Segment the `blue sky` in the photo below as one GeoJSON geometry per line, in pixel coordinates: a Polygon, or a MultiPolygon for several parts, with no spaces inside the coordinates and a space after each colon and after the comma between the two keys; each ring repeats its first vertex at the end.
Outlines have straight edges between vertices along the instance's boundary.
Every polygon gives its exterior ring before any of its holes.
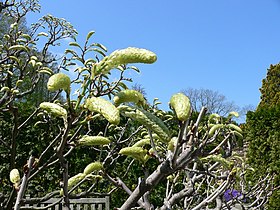
{"type": "Polygon", "coordinates": [[[151,102],[156,96],[163,104],[162,108],[166,108],[171,95],[189,87],[196,88],[205,88],[217,91],[226,96],[229,101],[233,101],[239,106],[245,106],[250,104],[255,106],[259,103],[260,95],[259,88],[270,64],[280,63],[280,0],[176,0],[172,1],[162,0],[109,0],[105,1],[87,0],[58,0],[54,1],[40,0],[42,8],[41,13],[33,15],[28,18],[29,23],[48,13],[58,17],[62,17],[72,23],[79,33],[77,41],[82,43],[87,33],[92,30],[96,31],[93,42],[100,42],[108,48],[109,53],[117,49],[131,46],[145,48],[154,51],[159,58],[154,65],[137,65],[141,70],[141,74],[132,74],[135,83],[143,85],[151,102]]]}

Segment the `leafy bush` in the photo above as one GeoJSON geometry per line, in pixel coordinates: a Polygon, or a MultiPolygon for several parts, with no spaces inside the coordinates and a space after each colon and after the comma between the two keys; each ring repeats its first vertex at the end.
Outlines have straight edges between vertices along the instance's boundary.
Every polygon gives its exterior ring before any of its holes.
{"type": "MultiPolygon", "coordinates": [[[[254,176],[258,177],[262,176],[268,172],[276,175],[274,182],[275,186],[279,186],[280,182],[280,130],[280,106],[266,107],[262,107],[258,108],[256,112],[248,112],[247,117],[246,127],[247,135],[247,140],[249,144],[249,148],[247,156],[248,158],[248,163],[252,165],[255,169],[254,176]]],[[[279,209],[280,198],[279,194],[280,190],[276,190],[272,196],[269,202],[269,209],[279,209]]]]}

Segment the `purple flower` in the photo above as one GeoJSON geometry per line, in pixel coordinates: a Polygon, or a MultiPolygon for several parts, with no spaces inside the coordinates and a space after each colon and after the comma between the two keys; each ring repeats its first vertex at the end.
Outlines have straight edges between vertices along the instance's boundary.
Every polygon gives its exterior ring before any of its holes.
{"type": "Polygon", "coordinates": [[[224,194],[224,198],[226,201],[227,202],[235,198],[237,198],[241,196],[242,194],[238,191],[234,189],[230,189],[226,190],[224,194]]]}

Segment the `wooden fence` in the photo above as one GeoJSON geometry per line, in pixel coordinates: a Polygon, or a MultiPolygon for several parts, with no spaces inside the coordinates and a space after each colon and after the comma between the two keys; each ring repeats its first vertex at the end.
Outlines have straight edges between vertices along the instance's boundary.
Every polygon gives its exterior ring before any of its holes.
{"type": "MultiPolygon", "coordinates": [[[[70,199],[70,209],[73,210],[109,210],[109,205],[110,197],[108,196],[103,197],[105,198],[84,198],[74,199],[70,199]]],[[[34,207],[34,209],[38,209],[57,210],[62,210],[62,206],[61,199],[57,198],[52,198],[48,200],[40,203],[32,204],[28,204],[28,201],[25,205],[26,209],[28,209],[28,207],[34,207]],[[47,208],[43,208],[47,206],[51,206],[47,208]]]]}

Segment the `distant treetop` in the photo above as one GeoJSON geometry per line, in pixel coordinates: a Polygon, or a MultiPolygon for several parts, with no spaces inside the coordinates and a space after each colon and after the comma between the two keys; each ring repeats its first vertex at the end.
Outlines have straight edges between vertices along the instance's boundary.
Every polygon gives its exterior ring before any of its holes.
{"type": "Polygon", "coordinates": [[[259,107],[268,106],[272,106],[280,104],[280,63],[279,63],[275,65],[270,65],[270,68],[268,69],[266,78],[262,80],[262,87],[260,88],[261,96],[261,100],[258,106],[259,107]]]}

